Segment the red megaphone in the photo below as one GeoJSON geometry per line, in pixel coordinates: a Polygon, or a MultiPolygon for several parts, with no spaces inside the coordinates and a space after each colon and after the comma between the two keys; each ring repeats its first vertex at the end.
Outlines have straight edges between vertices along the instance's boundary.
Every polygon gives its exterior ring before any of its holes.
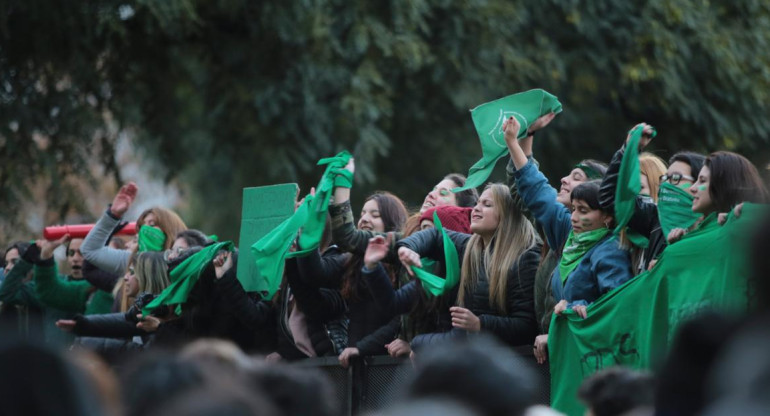
{"type": "MultiPolygon", "coordinates": [[[[55,240],[60,238],[69,233],[70,238],[84,238],[96,224],[77,224],[75,225],[50,226],[44,228],[43,235],[46,240],[55,240]]],[[[136,227],[136,223],[132,222],[127,224],[115,234],[122,235],[135,235],[137,232],[136,227]]]]}

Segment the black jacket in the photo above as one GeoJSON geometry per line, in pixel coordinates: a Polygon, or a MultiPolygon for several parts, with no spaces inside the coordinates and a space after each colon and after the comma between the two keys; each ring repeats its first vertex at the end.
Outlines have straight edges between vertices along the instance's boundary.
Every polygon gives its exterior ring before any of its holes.
{"type": "Polygon", "coordinates": [[[347,328],[346,305],[339,291],[335,289],[314,287],[308,284],[300,276],[297,259],[293,258],[286,260],[285,274],[287,283],[281,293],[280,309],[277,314],[278,334],[277,352],[286,360],[294,360],[308,358],[303,352],[296,348],[294,338],[288,324],[289,300],[292,294],[297,306],[306,317],[307,330],[313,349],[317,356],[337,356],[347,345],[347,328]]]}
{"type": "Polygon", "coordinates": [[[88,261],[83,262],[82,270],[83,276],[85,280],[98,289],[108,292],[112,292],[116,284],[121,276],[115,275],[100,269],[88,261]]]}
{"type": "MultiPolygon", "coordinates": [[[[540,247],[533,247],[522,254],[512,266],[507,276],[506,314],[502,315],[492,307],[489,301],[489,282],[483,269],[472,292],[465,300],[465,307],[479,317],[482,330],[490,332],[502,341],[510,345],[522,345],[533,342],[538,331],[534,308],[534,280],[540,257],[540,247]]],[[[434,259],[443,258],[443,238],[437,229],[418,232],[400,242],[396,246],[409,248],[423,256],[434,259]]],[[[454,329],[442,334],[426,334],[415,338],[412,343],[414,348],[419,349],[422,345],[464,335],[464,331],[454,329]]],[[[458,257],[462,260],[470,235],[454,232],[447,230],[447,234],[453,242],[458,252],[458,257]]]]}
{"type": "MultiPolygon", "coordinates": [[[[357,290],[358,297],[346,299],[349,320],[348,333],[348,346],[358,348],[361,356],[386,354],[387,350],[384,346],[395,339],[400,329],[400,319],[384,312],[378,308],[371,296],[361,282],[360,269],[353,284],[360,284],[360,290],[357,290]]],[[[332,282],[341,282],[344,273],[351,264],[351,255],[337,251],[331,254],[323,256],[323,261],[319,258],[321,254],[316,251],[307,256],[298,258],[297,261],[302,277],[308,285],[317,285],[332,282]]]]}
{"type": "MultiPolygon", "coordinates": [[[[658,257],[667,245],[666,239],[661,230],[658,214],[657,206],[650,198],[643,196],[637,196],[634,213],[628,224],[630,229],[649,239],[649,245],[643,252],[640,268],[645,271],[650,262],[658,257]]],[[[621,148],[614,154],[600,186],[599,203],[603,209],[614,212],[615,198],[619,171],[625,148],[621,148]]]]}

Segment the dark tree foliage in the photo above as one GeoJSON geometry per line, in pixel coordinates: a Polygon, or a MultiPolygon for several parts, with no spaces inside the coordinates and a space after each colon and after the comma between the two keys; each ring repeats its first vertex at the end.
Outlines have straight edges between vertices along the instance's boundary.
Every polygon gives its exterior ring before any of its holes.
{"type": "Polygon", "coordinates": [[[444,173],[466,171],[481,155],[468,109],[508,94],[539,87],[558,95],[566,111],[536,138],[536,155],[554,181],[581,157],[608,159],[634,124],[642,120],[654,124],[661,133],[650,148],[665,157],[682,148],[706,152],[722,148],[742,152],[759,165],[767,164],[770,115],[770,3],[763,1],[652,0],[648,1],[500,0],[391,0],[379,2],[349,0],[239,1],[164,0],[67,2],[7,0],[0,5],[0,219],[10,221],[31,177],[52,177],[46,205],[59,213],[81,204],[69,180],[121,180],[113,151],[119,132],[135,134],[136,154],[153,162],[155,176],[181,184],[189,206],[182,214],[189,224],[230,239],[237,236],[242,187],[297,181],[306,189],[321,175],[314,162],[345,148],[357,157],[356,202],[375,188],[393,191],[415,206],[444,173]],[[96,152],[101,163],[98,175],[84,163],[86,155],[96,152]]]}

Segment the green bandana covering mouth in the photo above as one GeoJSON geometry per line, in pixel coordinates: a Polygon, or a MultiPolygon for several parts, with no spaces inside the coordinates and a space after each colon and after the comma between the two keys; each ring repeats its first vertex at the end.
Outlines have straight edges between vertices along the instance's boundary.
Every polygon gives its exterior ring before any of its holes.
{"type": "Polygon", "coordinates": [[[441,234],[443,239],[444,252],[445,258],[446,278],[442,278],[431,273],[428,271],[435,268],[435,262],[430,259],[420,259],[423,267],[419,268],[412,266],[411,268],[415,275],[422,283],[422,287],[429,296],[439,296],[446,293],[455,287],[459,282],[460,274],[458,254],[454,244],[444,229],[440,221],[436,212],[434,212],[434,224],[441,234]]]}
{"type": "Polygon", "coordinates": [[[660,185],[658,197],[658,216],[663,236],[667,236],[675,228],[682,228],[687,229],[693,225],[701,215],[692,211],[692,202],[694,197],[688,192],[681,187],[665,182],[660,185]]]}
{"type": "Polygon", "coordinates": [[[151,251],[158,252],[163,250],[166,239],[166,235],[160,229],[147,225],[140,226],[138,241],[139,252],[151,251]]]}
{"type": "Polygon", "coordinates": [[[578,163],[574,167],[582,170],[585,174],[588,179],[589,180],[600,179],[604,177],[601,173],[587,165],[582,163],[578,163]]]}
{"type": "Polygon", "coordinates": [[[568,277],[580,262],[585,254],[608,234],[610,230],[606,228],[600,228],[595,230],[587,231],[576,234],[571,230],[566,242],[559,265],[559,271],[562,283],[565,283],[568,277]]]}

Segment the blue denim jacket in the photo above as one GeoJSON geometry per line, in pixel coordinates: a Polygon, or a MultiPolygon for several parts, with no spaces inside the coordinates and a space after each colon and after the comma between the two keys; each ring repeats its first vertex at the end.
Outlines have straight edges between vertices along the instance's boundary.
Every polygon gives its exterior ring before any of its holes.
{"type": "MultiPolygon", "coordinates": [[[[557,301],[565,299],[569,302],[568,307],[590,304],[605,293],[621,285],[632,278],[630,253],[620,248],[617,238],[608,236],[587,252],[563,285],[558,266],[554,271],[551,278],[554,297],[557,301]]],[[[515,176],[520,195],[524,203],[532,213],[539,225],[543,227],[551,250],[560,250],[566,241],[572,228],[570,210],[556,200],[557,192],[530,160],[523,168],[515,172],[515,176]]]]}

